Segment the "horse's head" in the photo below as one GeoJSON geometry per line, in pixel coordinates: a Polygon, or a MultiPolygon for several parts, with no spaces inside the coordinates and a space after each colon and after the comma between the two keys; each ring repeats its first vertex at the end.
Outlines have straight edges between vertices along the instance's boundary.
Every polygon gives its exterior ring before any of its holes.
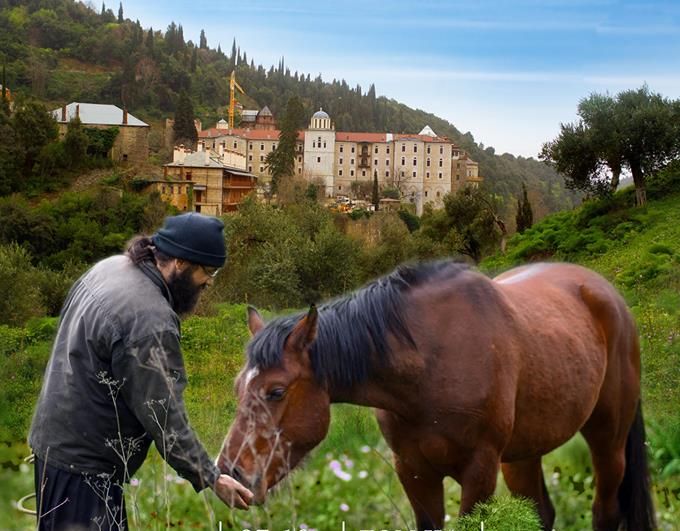
{"type": "MultiPolygon", "coordinates": [[[[288,474],[309,451],[322,441],[327,434],[330,418],[330,399],[326,387],[316,381],[309,357],[309,347],[315,338],[318,315],[316,308],[312,307],[307,315],[299,320],[285,339],[279,362],[267,368],[253,364],[253,355],[237,377],[235,387],[238,399],[238,407],[235,419],[225,440],[217,462],[221,471],[230,475],[241,482],[253,491],[256,503],[263,503],[268,490],[288,474]]],[[[254,308],[248,308],[248,324],[254,337],[266,327],[262,319],[254,308]]]]}

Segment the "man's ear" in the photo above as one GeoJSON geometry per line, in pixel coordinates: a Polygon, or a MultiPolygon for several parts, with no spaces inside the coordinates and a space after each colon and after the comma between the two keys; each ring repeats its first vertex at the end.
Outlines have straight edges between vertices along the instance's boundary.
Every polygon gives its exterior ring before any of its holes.
{"type": "Polygon", "coordinates": [[[249,305],[247,308],[247,320],[249,329],[252,336],[258,333],[265,325],[264,321],[259,313],[255,307],[249,305]]]}
{"type": "Polygon", "coordinates": [[[316,306],[312,305],[307,315],[299,321],[290,334],[287,341],[287,346],[295,352],[301,353],[307,349],[315,339],[317,330],[318,314],[316,306]]]}

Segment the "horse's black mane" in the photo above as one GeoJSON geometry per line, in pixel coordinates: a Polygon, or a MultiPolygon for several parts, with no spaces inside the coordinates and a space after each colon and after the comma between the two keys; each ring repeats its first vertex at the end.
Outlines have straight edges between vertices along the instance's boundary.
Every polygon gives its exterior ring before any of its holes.
{"type": "MultiPolygon", "coordinates": [[[[450,260],[443,260],[418,264],[402,265],[390,274],[374,281],[353,293],[330,301],[320,306],[316,338],[309,350],[312,366],[317,380],[335,389],[348,388],[365,380],[369,375],[373,364],[386,364],[390,353],[387,340],[390,333],[403,343],[415,346],[405,319],[405,292],[431,279],[451,278],[469,267],[464,264],[450,260]]],[[[294,327],[305,314],[301,313],[274,319],[249,342],[247,349],[249,367],[270,368],[280,365],[285,342],[294,327]]]]}

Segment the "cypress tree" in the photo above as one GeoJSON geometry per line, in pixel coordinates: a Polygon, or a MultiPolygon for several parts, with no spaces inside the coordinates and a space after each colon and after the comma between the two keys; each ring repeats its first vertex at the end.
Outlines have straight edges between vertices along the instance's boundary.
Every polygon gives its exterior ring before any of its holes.
{"type": "Polygon", "coordinates": [[[118,23],[120,23],[124,22],[122,1],[119,5],[118,16],[118,23]]]}
{"type": "Polygon", "coordinates": [[[173,128],[175,144],[184,144],[193,147],[197,140],[198,136],[194,121],[194,112],[192,103],[186,91],[181,90],[176,108],[173,128]]]}
{"type": "Polygon", "coordinates": [[[199,43],[199,47],[202,49],[207,49],[207,39],[205,33],[205,32],[202,28],[200,35],[199,43]]]}
{"type": "Polygon", "coordinates": [[[282,121],[278,145],[276,149],[268,154],[265,160],[268,167],[271,171],[271,192],[276,194],[278,186],[282,179],[293,176],[294,170],[295,150],[298,133],[304,119],[304,108],[300,100],[297,96],[293,96],[288,101],[286,111],[282,121]]]}
{"type": "Polygon", "coordinates": [[[517,201],[517,207],[516,220],[517,232],[521,233],[532,226],[533,222],[533,214],[530,202],[529,201],[526,187],[524,183],[522,183],[522,196],[517,201]]]}
{"type": "Polygon", "coordinates": [[[374,209],[376,212],[379,211],[379,202],[380,198],[379,193],[378,177],[377,170],[375,170],[374,175],[372,193],[372,202],[374,206],[374,209]]]}
{"type": "Polygon", "coordinates": [[[193,74],[196,70],[197,64],[197,49],[195,46],[193,49],[191,60],[191,66],[190,64],[191,71],[193,74]]]}

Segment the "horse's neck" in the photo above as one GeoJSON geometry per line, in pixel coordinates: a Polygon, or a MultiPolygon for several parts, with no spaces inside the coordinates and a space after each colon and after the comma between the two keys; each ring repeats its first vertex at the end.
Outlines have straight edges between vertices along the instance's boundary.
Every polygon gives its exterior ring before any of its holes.
{"type": "Polygon", "coordinates": [[[407,358],[408,354],[396,352],[391,355],[392,361],[379,369],[374,369],[371,375],[364,381],[346,389],[331,389],[330,394],[332,403],[347,403],[376,408],[396,412],[412,410],[414,401],[418,402],[418,383],[422,365],[419,360],[407,358]]]}

